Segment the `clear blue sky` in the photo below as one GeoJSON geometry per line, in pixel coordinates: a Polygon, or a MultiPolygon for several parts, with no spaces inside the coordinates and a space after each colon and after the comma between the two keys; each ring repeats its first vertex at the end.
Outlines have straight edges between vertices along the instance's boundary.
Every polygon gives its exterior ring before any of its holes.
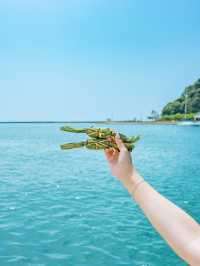
{"type": "Polygon", "coordinates": [[[199,15],[200,1],[190,0],[154,0],[150,1],[144,0],[55,0],[0,0],[0,120],[74,120],[105,119],[109,117],[116,119],[130,119],[134,117],[146,117],[154,109],[160,111],[164,104],[180,95],[185,86],[193,82],[200,77],[200,20],[199,15]]]}

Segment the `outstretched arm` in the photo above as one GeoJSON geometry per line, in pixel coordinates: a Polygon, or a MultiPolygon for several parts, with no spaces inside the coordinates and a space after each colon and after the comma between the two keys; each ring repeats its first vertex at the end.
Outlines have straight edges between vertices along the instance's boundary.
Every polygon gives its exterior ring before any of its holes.
{"type": "Polygon", "coordinates": [[[142,178],[133,166],[130,154],[126,148],[118,135],[116,137],[116,142],[119,148],[120,152],[112,149],[107,149],[105,153],[113,175],[119,178],[119,179],[136,201],[153,226],[179,256],[192,266],[200,266],[200,226],[196,221],[185,212],[160,194],[142,178]]]}

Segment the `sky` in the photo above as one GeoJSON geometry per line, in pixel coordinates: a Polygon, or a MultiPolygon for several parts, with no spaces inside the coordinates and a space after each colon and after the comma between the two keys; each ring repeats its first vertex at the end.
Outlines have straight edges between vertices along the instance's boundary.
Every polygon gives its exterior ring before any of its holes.
{"type": "Polygon", "coordinates": [[[179,97],[185,87],[200,78],[200,20],[199,15],[200,1],[196,0],[102,0],[42,0],[0,0],[0,121],[90,120],[147,118],[152,109],[160,112],[165,104],[179,97]]]}

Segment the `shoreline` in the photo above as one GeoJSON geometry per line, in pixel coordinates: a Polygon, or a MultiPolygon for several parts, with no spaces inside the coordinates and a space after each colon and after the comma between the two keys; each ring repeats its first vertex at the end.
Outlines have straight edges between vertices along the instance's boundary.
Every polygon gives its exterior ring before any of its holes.
{"type": "Polygon", "coordinates": [[[114,125],[118,124],[123,125],[177,125],[178,121],[0,121],[0,124],[71,124],[69,123],[76,124],[80,123],[99,124],[114,125]]]}

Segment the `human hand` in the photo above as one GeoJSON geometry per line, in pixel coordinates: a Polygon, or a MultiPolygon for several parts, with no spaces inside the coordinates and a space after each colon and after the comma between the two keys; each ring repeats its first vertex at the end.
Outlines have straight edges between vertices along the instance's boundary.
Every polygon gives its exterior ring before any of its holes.
{"type": "Polygon", "coordinates": [[[130,153],[125,146],[123,142],[120,138],[119,134],[117,134],[115,138],[116,143],[120,151],[115,150],[117,149],[110,148],[105,150],[105,154],[111,170],[112,174],[118,178],[128,190],[130,192],[132,192],[136,183],[141,180],[141,178],[138,174],[133,165],[131,155],[130,153]]]}

